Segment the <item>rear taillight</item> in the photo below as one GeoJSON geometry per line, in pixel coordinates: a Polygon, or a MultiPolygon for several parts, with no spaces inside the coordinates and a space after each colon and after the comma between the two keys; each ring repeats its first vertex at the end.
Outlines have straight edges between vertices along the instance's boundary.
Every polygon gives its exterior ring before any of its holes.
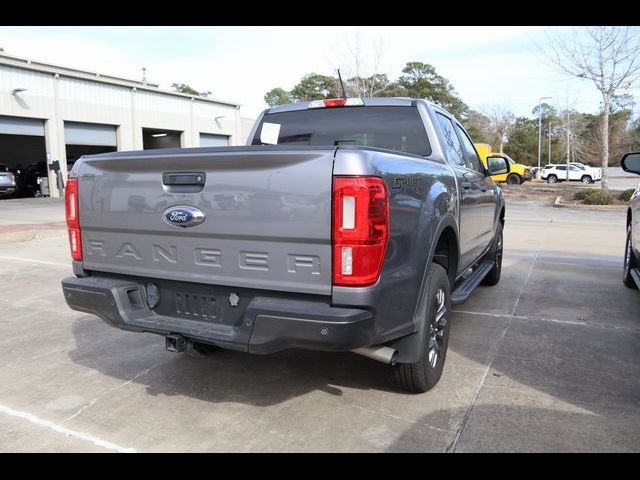
{"type": "Polygon", "coordinates": [[[69,178],[68,181],[65,192],[65,208],[69,239],[72,259],[78,261],[83,261],[82,251],[81,234],[79,220],[78,183],[78,178],[69,178]]]}
{"type": "Polygon", "coordinates": [[[333,177],[333,284],[339,286],[366,286],[376,283],[380,275],[387,247],[389,228],[389,215],[388,194],[386,184],[381,178],[365,176],[333,177]]]}

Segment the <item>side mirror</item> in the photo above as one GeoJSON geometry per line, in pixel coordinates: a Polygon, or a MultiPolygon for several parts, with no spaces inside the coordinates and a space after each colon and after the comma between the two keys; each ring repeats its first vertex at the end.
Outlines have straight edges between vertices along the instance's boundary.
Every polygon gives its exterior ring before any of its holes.
{"type": "Polygon", "coordinates": [[[631,173],[640,174],[640,152],[636,152],[634,153],[628,153],[623,156],[621,160],[621,166],[624,171],[631,173]]]}
{"type": "Polygon", "coordinates": [[[510,165],[506,158],[497,156],[488,156],[487,159],[487,169],[490,175],[495,175],[509,173],[510,171],[510,165]]]}

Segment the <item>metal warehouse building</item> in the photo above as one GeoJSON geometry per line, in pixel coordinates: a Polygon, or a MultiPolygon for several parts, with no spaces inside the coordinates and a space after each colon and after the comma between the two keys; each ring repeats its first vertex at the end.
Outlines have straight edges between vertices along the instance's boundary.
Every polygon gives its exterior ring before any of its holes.
{"type": "Polygon", "coordinates": [[[240,104],[162,90],[153,84],[54,65],[7,55],[0,51],[0,162],[17,175],[19,184],[29,189],[37,188],[36,178],[48,176],[51,196],[60,196],[57,186],[60,179],[56,172],[60,171],[65,182],[68,169],[81,155],[122,150],[134,150],[160,148],[235,145],[243,143],[249,121],[240,117],[240,104]]]}

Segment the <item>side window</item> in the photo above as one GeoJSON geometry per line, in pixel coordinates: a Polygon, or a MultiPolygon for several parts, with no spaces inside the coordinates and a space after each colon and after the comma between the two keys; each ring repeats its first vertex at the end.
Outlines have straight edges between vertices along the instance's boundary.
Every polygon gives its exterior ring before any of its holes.
{"type": "Polygon", "coordinates": [[[557,165],[556,170],[565,171],[566,171],[566,166],[558,166],[557,165]]]}
{"type": "Polygon", "coordinates": [[[465,160],[467,168],[474,170],[484,175],[485,171],[475,150],[473,144],[463,129],[456,125],[456,128],[460,136],[464,150],[465,160]]]}
{"type": "Polygon", "coordinates": [[[440,113],[437,113],[437,118],[443,134],[448,157],[455,164],[465,166],[465,162],[463,150],[457,135],[456,134],[453,125],[449,119],[440,113]]]}

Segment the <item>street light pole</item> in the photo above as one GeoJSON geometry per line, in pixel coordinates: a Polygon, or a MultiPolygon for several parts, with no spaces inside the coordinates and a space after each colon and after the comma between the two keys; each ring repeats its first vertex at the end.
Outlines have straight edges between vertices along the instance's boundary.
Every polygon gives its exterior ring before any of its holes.
{"type": "Polygon", "coordinates": [[[538,170],[537,172],[540,172],[540,168],[541,166],[540,162],[541,158],[541,119],[542,115],[541,106],[542,100],[549,99],[553,98],[551,97],[541,97],[539,100],[539,118],[538,139],[538,170]]]}
{"type": "Polygon", "coordinates": [[[550,123],[549,121],[548,130],[548,162],[550,165],[551,161],[551,134],[550,123]]]}

